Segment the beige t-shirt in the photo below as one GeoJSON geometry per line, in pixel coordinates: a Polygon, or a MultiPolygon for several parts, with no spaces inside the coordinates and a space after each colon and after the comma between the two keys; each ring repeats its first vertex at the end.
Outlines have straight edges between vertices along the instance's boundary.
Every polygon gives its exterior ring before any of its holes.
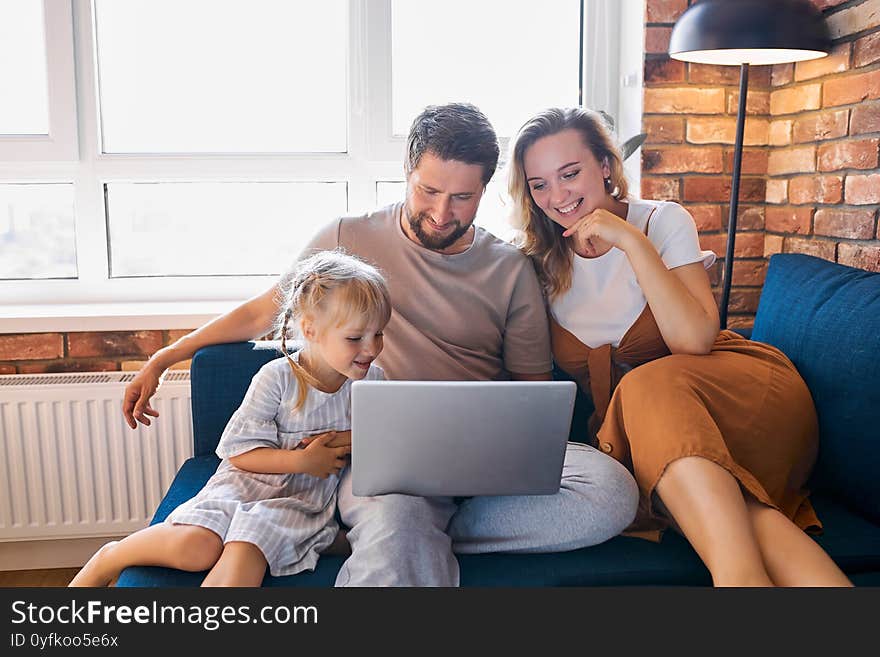
{"type": "Polygon", "coordinates": [[[303,256],[322,250],[340,248],[378,267],[387,278],[394,310],[385,332],[385,347],[377,362],[385,371],[387,378],[401,380],[504,380],[510,378],[510,372],[531,374],[551,372],[551,356],[547,315],[536,273],[530,261],[514,247],[477,226],[473,242],[464,252],[452,255],[439,254],[414,243],[405,235],[400,224],[402,202],[362,216],[337,218],[317,233],[303,251],[303,256]]]}

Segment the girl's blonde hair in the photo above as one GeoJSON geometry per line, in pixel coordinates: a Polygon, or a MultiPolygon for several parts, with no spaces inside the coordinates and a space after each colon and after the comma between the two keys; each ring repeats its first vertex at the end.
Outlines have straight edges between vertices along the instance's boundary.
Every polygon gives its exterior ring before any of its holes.
{"type": "Polygon", "coordinates": [[[551,300],[571,287],[572,253],[569,243],[562,235],[565,229],[547,217],[532,198],[524,170],[524,156],[527,149],[540,139],[567,130],[576,130],[583,142],[600,164],[607,162],[611,174],[605,181],[606,192],[616,199],[626,198],[628,186],[623,169],[623,161],[605,121],[599,113],[583,108],[553,108],[542,111],[523,125],[512,142],[509,170],[508,190],[513,203],[513,223],[522,233],[516,244],[533,261],[547,299],[551,300]]]}
{"type": "Polygon", "coordinates": [[[319,252],[299,262],[296,267],[284,276],[279,286],[280,310],[275,322],[276,336],[281,338],[281,350],[288,361],[298,384],[299,392],[293,411],[300,409],[305,401],[309,386],[317,386],[317,381],[288,353],[287,342],[291,330],[298,330],[304,317],[314,318],[321,328],[342,325],[354,317],[364,318],[384,326],[391,317],[391,302],[386,282],[379,270],[354,256],[336,250],[319,252]]]}

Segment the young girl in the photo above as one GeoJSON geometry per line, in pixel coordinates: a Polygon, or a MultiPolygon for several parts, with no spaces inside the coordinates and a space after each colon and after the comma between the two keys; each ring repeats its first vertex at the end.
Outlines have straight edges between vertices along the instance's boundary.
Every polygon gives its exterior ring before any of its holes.
{"type": "Polygon", "coordinates": [[[320,552],[332,544],[339,528],[334,519],[337,486],[350,446],[350,380],[383,379],[382,370],[371,364],[383,348],[382,330],[390,318],[391,307],[386,283],[377,270],[354,257],[338,252],[324,251],[305,259],[286,280],[278,323],[284,356],[267,364],[255,375],[241,406],[232,416],[219,442],[216,454],[224,460],[198,495],[175,509],[164,522],[144,529],[100,549],[72,580],[71,586],[106,586],[126,567],[136,565],[162,566],[191,571],[210,570],[202,586],[260,586],[267,566],[273,576],[284,576],[315,568],[320,552]],[[299,352],[288,356],[286,338],[291,326],[300,328],[304,346],[299,352]]]}

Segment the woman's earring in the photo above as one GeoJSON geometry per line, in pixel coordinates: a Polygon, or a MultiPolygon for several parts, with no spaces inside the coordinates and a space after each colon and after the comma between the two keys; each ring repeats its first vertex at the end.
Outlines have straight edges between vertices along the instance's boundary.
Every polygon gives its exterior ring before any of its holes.
{"type": "Polygon", "coordinates": [[[606,191],[614,198],[617,200],[620,194],[620,190],[619,186],[615,185],[612,190],[612,181],[610,176],[604,179],[604,183],[606,191]]]}

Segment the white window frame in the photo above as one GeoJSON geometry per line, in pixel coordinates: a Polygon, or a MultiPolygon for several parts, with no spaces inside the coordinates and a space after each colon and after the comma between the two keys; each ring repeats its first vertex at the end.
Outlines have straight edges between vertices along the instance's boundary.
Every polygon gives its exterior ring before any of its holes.
{"type": "MultiPolygon", "coordinates": [[[[248,155],[152,155],[106,154],[101,152],[94,36],[94,10],[92,0],[44,0],[49,46],[50,81],[58,93],[50,94],[54,152],[46,152],[38,161],[22,151],[0,151],[0,182],[74,182],[78,279],[0,281],[1,331],[10,330],[12,317],[17,330],[42,330],[56,307],[61,317],[89,316],[117,305],[126,317],[151,317],[165,313],[169,303],[206,303],[219,312],[271,287],[276,276],[171,277],[109,279],[103,186],[114,182],[285,181],[347,181],[349,211],[365,211],[374,205],[377,181],[402,180],[404,140],[391,134],[391,0],[349,0],[349,98],[348,153],[248,155]],[[63,121],[57,133],[55,121],[63,121]]],[[[620,79],[618,42],[621,11],[617,0],[584,0],[584,25],[598,20],[611,21],[618,29],[584,30],[584,57],[599,57],[608,64],[609,79],[586,75],[582,85],[585,103],[621,117],[616,81],[620,79]]],[[[644,0],[621,0],[632,5],[644,13],[644,0]]],[[[640,102],[637,110],[628,105],[629,115],[641,115],[640,102]]]]}

